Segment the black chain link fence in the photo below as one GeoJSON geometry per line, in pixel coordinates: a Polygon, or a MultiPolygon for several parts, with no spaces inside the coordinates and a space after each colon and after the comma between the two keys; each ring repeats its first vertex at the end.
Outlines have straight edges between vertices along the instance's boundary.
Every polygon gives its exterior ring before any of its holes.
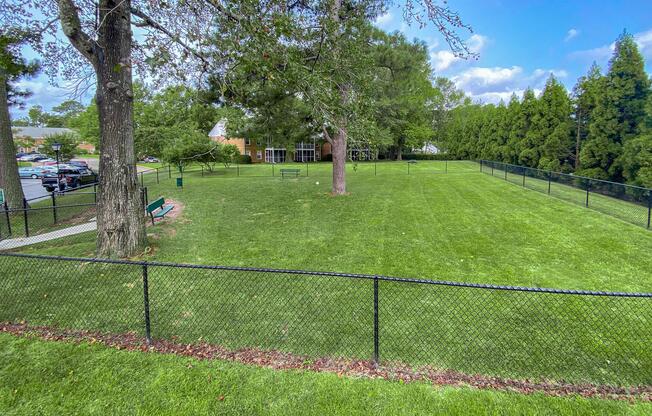
{"type": "Polygon", "coordinates": [[[10,239],[17,240],[40,236],[45,234],[63,232],[62,230],[72,227],[82,227],[93,228],[88,224],[96,218],[97,184],[87,186],[61,191],[55,191],[42,197],[30,199],[24,199],[21,208],[9,208],[5,202],[4,206],[0,206],[0,250],[11,248],[11,244],[5,247],[1,242],[10,239]]]}
{"type": "Polygon", "coordinates": [[[637,225],[650,229],[652,217],[652,189],[561,173],[490,161],[480,160],[480,171],[539,192],[545,193],[563,200],[587,207],[637,225]]]}
{"type": "Polygon", "coordinates": [[[377,360],[381,363],[404,364],[511,378],[627,386],[652,386],[652,293],[609,293],[484,285],[349,274],[69,258],[0,253],[0,321],[114,333],[139,332],[146,339],[166,339],[186,343],[206,342],[236,349],[248,347],[283,351],[307,356],[377,360]]]}

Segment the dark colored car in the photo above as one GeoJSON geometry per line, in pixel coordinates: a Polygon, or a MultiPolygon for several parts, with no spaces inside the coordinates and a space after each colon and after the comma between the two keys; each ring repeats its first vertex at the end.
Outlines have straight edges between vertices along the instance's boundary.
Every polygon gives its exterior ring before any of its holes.
{"type": "Polygon", "coordinates": [[[82,161],[72,160],[67,163],[70,165],[75,166],[87,169],[89,169],[88,163],[84,161],[82,161]]]}
{"type": "Polygon", "coordinates": [[[49,192],[56,190],[75,188],[86,185],[92,184],[97,182],[97,175],[89,169],[69,167],[65,168],[60,168],[59,173],[55,172],[50,172],[43,175],[42,182],[42,186],[49,192]],[[64,180],[64,184],[59,181],[60,175],[64,180]]]}

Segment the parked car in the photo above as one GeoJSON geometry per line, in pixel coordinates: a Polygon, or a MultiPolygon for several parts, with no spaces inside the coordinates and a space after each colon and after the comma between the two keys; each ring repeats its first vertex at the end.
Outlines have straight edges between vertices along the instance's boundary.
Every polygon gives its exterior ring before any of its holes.
{"type": "Polygon", "coordinates": [[[23,157],[27,155],[26,153],[20,152],[16,154],[16,159],[19,160],[23,157]]]}
{"type": "Polygon", "coordinates": [[[35,159],[44,159],[47,157],[45,156],[40,154],[35,153],[29,154],[24,155],[18,160],[23,161],[32,162],[37,160],[35,159]]]}
{"type": "Polygon", "coordinates": [[[86,161],[76,160],[72,160],[67,163],[70,165],[80,167],[87,169],[89,169],[88,163],[86,161]]]}
{"type": "Polygon", "coordinates": [[[40,178],[45,174],[49,171],[40,167],[22,167],[18,169],[20,178],[25,178],[38,179],[40,178]]]}
{"type": "Polygon", "coordinates": [[[58,177],[64,178],[64,189],[71,188],[75,188],[97,182],[97,175],[88,169],[79,168],[68,166],[64,168],[60,168],[58,172],[49,172],[44,174],[42,178],[42,186],[49,192],[56,190],[61,190],[61,184],[58,177]]]}
{"type": "Polygon", "coordinates": [[[161,161],[159,159],[154,157],[149,156],[142,159],[142,161],[146,163],[157,163],[161,161]]]}

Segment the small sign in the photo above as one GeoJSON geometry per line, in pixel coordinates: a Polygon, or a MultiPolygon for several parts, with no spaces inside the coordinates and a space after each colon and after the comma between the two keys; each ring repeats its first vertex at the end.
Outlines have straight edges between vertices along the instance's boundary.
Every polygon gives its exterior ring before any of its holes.
{"type": "Polygon", "coordinates": [[[3,205],[5,202],[5,196],[4,191],[1,187],[0,190],[0,205],[3,205]]]}

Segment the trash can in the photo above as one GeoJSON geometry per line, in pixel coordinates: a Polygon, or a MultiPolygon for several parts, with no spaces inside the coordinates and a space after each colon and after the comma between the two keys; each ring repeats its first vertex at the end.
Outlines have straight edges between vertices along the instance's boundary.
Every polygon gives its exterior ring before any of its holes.
{"type": "Polygon", "coordinates": [[[176,183],[177,187],[181,187],[182,189],[183,185],[183,178],[181,177],[177,177],[176,179],[176,183]]]}

